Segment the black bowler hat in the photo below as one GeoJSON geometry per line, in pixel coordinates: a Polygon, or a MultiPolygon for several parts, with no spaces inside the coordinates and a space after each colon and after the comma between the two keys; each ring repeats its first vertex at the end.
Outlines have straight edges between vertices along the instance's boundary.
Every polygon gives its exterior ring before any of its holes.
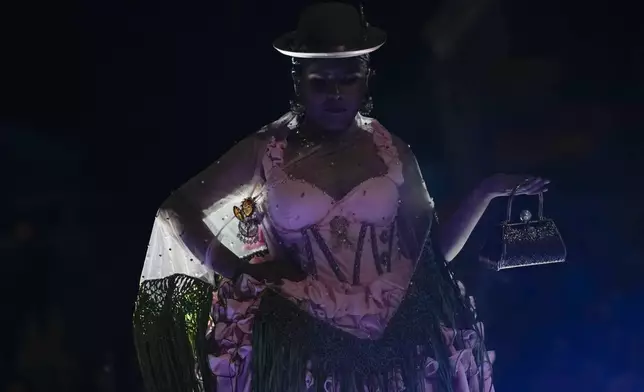
{"type": "Polygon", "coordinates": [[[386,42],[386,33],[382,30],[371,26],[365,21],[363,13],[351,5],[338,2],[326,2],[315,4],[305,9],[299,19],[297,30],[286,34],[277,39],[273,44],[276,50],[285,55],[297,58],[343,58],[354,57],[370,53],[380,48],[386,42]]]}

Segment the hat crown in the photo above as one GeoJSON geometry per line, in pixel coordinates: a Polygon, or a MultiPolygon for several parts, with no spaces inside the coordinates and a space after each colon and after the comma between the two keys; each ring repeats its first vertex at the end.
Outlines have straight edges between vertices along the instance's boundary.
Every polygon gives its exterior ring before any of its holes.
{"type": "Polygon", "coordinates": [[[309,7],[301,14],[296,33],[296,39],[300,44],[310,48],[315,48],[322,49],[342,46],[349,48],[357,46],[364,40],[365,32],[361,17],[357,9],[350,5],[336,2],[320,3],[309,7]]]}
{"type": "Polygon", "coordinates": [[[362,13],[352,5],[340,2],[323,2],[314,4],[308,7],[301,13],[296,31],[285,34],[277,39],[273,45],[280,53],[298,58],[341,58],[358,56],[370,53],[381,47],[386,40],[386,32],[367,24],[362,13]]]}

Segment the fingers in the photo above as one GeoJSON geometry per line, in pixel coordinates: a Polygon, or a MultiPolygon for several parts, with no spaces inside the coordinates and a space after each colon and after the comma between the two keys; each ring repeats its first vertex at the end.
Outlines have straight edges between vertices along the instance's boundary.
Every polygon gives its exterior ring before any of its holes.
{"type": "Polygon", "coordinates": [[[266,278],[265,280],[272,284],[281,285],[283,280],[286,280],[294,282],[298,282],[306,279],[307,275],[298,264],[291,260],[290,259],[275,261],[274,265],[267,265],[267,270],[265,274],[266,278]]]}
{"type": "Polygon", "coordinates": [[[524,175],[499,175],[503,179],[501,180],[505,187],[503,192],[508,195],[512,194],[514,192],[518,195],[523,193],[526,189],[528,189],[532,183],[536,180],[536,177],[524,175]]]}
{"type": "Polygon", "coordinates": [[[295,267],[289,274],[288,279],[293,281],[298,282],[303,280],[306,279],[307,275],[303,270],[298,267],[295,267]]]}
{"type": "Polygon", "coordinates": [[[525,183],[520,186],[516,194],[525,195],[535,195],[547,191],[547,188],[550,183],[549,180],[537,177],[526,179],[525,183]]]}

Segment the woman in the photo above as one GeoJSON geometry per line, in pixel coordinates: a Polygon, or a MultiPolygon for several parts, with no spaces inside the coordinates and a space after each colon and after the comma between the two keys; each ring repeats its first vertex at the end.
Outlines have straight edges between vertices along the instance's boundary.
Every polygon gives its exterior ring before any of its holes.
{"type": "Polygon", "coordinates": [[[199,390],[275,392],[292,391],[491,391],[491,354],[483,349],[481,324],[477,324],[470,301],[464,301],[463,287],[456,284],[445,263],[457,255],[492,198],[505,194],[522,182],[520,193],[541,192],[547,181],[498,174],[482,183],[438,234],[433,206],[412,151],[375,120],[364,116],[371,103],[366,94],[370,76],[369,55],[385,43],[385,33],[366,24],[357,9],[340,3],[321,3],[304,11],[297,31],[276,40],[274,47],[292,58],[296,98],[289,113],[233,147],[228,153],[177,191],[160,208],[153,230],[135,314],[135,332],[139,356],[148,391],[195,391],[199,390]],[[212,295],[212,320],[207,322],[212,295]]]}

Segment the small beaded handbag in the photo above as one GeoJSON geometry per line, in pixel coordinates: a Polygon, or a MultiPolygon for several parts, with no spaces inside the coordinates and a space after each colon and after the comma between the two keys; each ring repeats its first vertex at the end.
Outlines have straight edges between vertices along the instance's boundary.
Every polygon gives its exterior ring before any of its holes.
{"type": "Polygon", "coordinates": [[[556,225],[552,219],[545,218],[543,213],[544,197],[543,193],[538,193],[539,202],[537,219],[533,219],[532,213],[528,210],[521,211],[518,223],[512,221],[512,205],[518,188],[515,188],[509,197],[507,205],[506,220],[496,227],[494,233],[485,244],[480,254],[479,259],[498,271],[504,269],[563,262],[566,260],[567,250],[559,231],[556,225]]]}

